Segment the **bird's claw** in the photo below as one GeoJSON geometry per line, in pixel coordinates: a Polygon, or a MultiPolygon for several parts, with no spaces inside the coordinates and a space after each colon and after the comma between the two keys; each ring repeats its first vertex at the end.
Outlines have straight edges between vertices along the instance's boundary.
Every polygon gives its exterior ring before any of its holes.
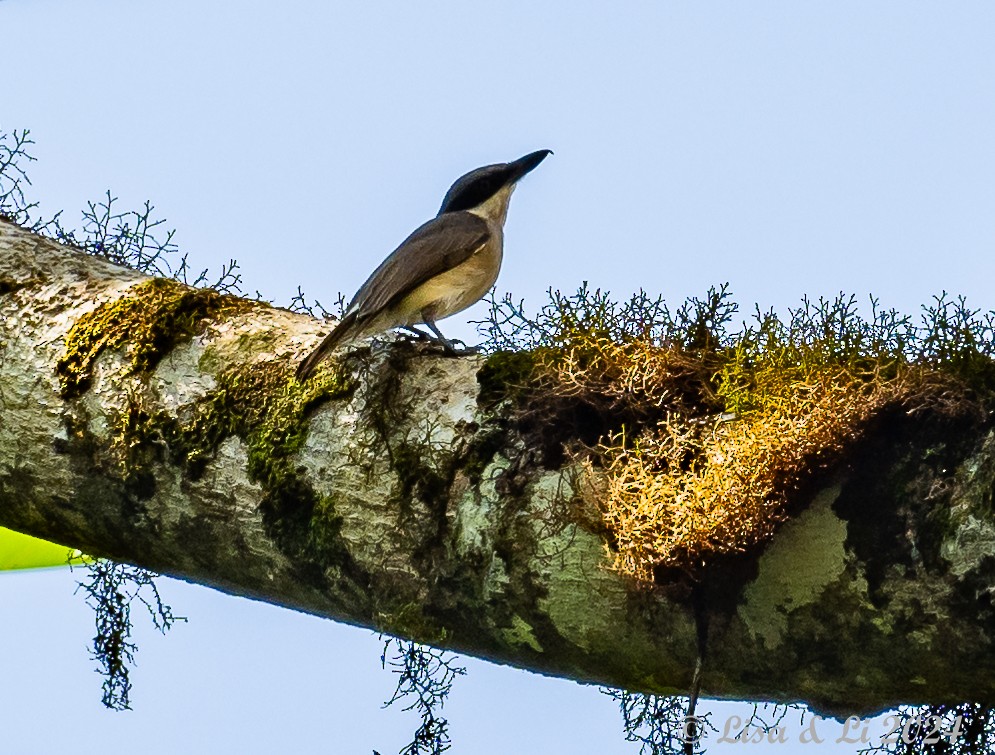
{"type": "Polygon", "coordinates": [[[447,349],[447,353],[453,356],[464,356],[480,354],[481,348],[476,346],[468,346],[464,344],[462,349],[453,347],[447,349]]]}
{"type": "Polygon", "coordinates": [[[460,339],[450,339],[435,335],[427,334],[412,326],[403,326],[404,333],[400,334],[403,340],[440,346],[447,355],[454,356],[462,356],[480,353],[480,347],[470,346],[460,339]]]}
{"type": "Polygon", "coordinates": [[[434,342],[437,338],[414,327],[408,326],[403,327],[404,332],[400,334],[403,339],[410,341],[415,340],[423,342],[426,341],[434,342]]]}
{"type": "Polygon", "coordinates": [[[444,339],[439,341],[447,354],[454,356],[464,356],[480,353],[480,347],[468,346],[465,342],[460,339],[444,339]],[[458,349],[456,344],[461,345],[458,349]]]}

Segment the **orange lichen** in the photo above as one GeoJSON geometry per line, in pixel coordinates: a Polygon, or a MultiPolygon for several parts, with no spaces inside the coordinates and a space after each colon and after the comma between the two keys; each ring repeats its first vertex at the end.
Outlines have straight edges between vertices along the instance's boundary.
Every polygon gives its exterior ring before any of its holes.
{"type": "MultiPolygon", "coordinates": [[[[518,383],[509,394],[518,400],[518,416],[528,428],[560,427],[564,437],[587,439],[587,445],[574,450],[604,471],[605,483],[600,505],[614,568],[647,581],[661,568],[695,573],[717,557],[748,552],[767,541],[789,514],[805,482],[843,459],[875,418],[890,408],[908,412],[957,413],[977,407],[976,376],[990,375],[992,360],[976,346],[983,340],[949,333],[949,317],[936,318],[924,336],[890,312],[865,321],[854,312],[852,298],[804,306],[785,323],[772,314],[758,315],[758,324],[733,335],[723,329],[734,307],[723,307],[724,291],[712,292],[706,301],[692,301],[672,317],[660,301],[636,296],[626,305],[616,305],[599,293],[582,289],[575,298],[554,295],[553,304],[527,325],[516,324],[516,335],[527,331],[531,345],[526,362],[518,351],[495,355],[499,365],[510,365],[518,383]],[[935,358],[936,344],[955,345],[958,360],[935,358]],[[972,372],[950,369],[950,364],[968,365],[972,372]],[[908,347],[917,342],[922,348],[917,354],[908,347]]],[[[492,330],[508,321],[492,318],[492,330]]]]}

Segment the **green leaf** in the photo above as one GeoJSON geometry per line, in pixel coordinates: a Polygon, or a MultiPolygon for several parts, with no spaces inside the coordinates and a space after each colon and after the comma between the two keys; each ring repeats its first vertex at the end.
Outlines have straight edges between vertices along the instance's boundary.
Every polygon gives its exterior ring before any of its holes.
{"type": "Polygon", "coordinates": [[[10,570],[68,565],[70,555],[75,559],[81,558],[82,554],[76,550],[0,527],[0,570],[10,570]]]}

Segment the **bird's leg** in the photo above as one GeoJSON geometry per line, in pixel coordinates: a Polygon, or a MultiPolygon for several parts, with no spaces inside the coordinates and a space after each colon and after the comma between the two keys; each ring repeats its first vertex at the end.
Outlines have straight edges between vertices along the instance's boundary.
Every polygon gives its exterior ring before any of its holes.
{"type": "Polygon", "coordinates": [[[452,341],[446,338],[435,323],[434,318],[428,314],[423,313],[424,319],[424,323],[435,335],[438,341],[444,348],[446,352],[452,355],[463,355],[477,353],[477,349],[470,347],[465,347],[465,343],[463,349],[457,349],[452,341]]]}
{"type": "Polygon", "coordinates": [[[416,328],[412,326],[405,325],[400,327],[408,331],[416,336],[420,340],[435,340],[433,337],[416,328]]]}
{"type": "Polygon", "coordinates": [[[435,335],[437,340],[444,348],[448,353],[455,353],[456,350],[452,342],[444,336],[434,321],[433,317],[426,314],[424,318],[424,323],[435,335]]]}

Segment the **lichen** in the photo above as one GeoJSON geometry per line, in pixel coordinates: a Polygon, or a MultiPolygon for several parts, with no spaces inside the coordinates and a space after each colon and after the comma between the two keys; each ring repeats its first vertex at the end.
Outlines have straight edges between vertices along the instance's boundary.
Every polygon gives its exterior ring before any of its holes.
{"type": "Polygon", "coordinates": [[[533,628],[530,624],[516,614],[511,617],[511,626],[501,630],[503,640],[509,645],[513,647],[520,647],[525,646],[537,653],[544,652],[542,647],[536,638],[533,628]]]}
{"type": "MultiPolygon", "coordinates": [[[[672,311],[661,301],[641,294],[621,303],[583,287],[574,297],[552,292],[550,302],[531,319],[509,298],[493,307],[488,325],[492,353],[478,375],[482,403],[490,407],[506,400],[504,410],[540,467],[554,470],[579,459],[604,472],[606,484],[600,507],[615,568],[640,580],[663,582],[699,577],[712,563],[761,553],[781,525],[806,506],[817,479],[844,464],[867,435],[881,430],[883,419],[893,414],[914,416],[923,422],[982,423],[995,401],[995,313],[983,318],[959,301],[941,297],[924,310],[922,326],[873,304],[870,320],[858,314],[854,297],[805,302],[786,319],[758,311],[755,322],[734,333],[727,328],[736,310],[723,288],[672,311]]],[[[938,543],[922,543],[932,555],[938,543]]],[[[927,532],[942,530],[939,518],[927,532]]]]}
{"type": "Polygon", "coordinates": [[[839,485],[822,492],[808,509],[784,526],[780,535],[760,558],[758,576],[745,588],[739,614],[753,634],[761,637],[769,650],[775,650],[781,642],[787,627],[786,613],[818,600],[824,588],[839,577],[844,568],[846,524],[832,512],[832,503],[840,495],[839,485]]]}
{"type": "Polygon", "coordinates": [[[112,448],[120,460],[121,476],[132,492],[147,498],[154,490],[154,464],[167,456],[182,466],[192,479],[198,478],[226,439],[235,435],[246,444],[248,452],[247,473],[264,490],[260,508],[269,534],[288,555],[315,562],[322,568],[335,564],[342,557],[338,541],[339,519],[332,501],[318,495],[297,468],[294,457],[302,448],[309,429],[309,417],[321,403],[351,396],[357,384],[343,363],[326,361],[311,379],[302,384],[293,376],[293,364],[282,358],[227,366],[215,375],[215,386],[176,417],[159,407],[146,391],[131,391],[123,411],[116,417],[112,448]]]}
{"type": "Polygon", "coordinates": [[[248,446],[248,471],[251,478],[262,485],[265,494],[260,507],[273,536],[285,549],[321,556],[321,562],[334,562],[339,520],[332,501],[318,495],[296,468],[294,457],[302,448],[308,432],[308,414],[322,402],[350,397],[356,384],[340,364],[327,362],[312,379],[302,384],[292,377],[292,367],[283,361],[219,372],[217,389],[211,392],[200,405],[198,416],[185,432],[181,430],[179,448],[185,448],[188,460],[212,454],[225,435],[234,434],[243,438],[248,446]]]}
{"type": "Polygon", "coordinates": [[[57,366],[63,397],[68,398],[78,397],[89,388],[94,360],[105,350],[128,345],[131,372],[150,372],[176,344],[183,342],[204,331],[209,324],[263,305],[207,289],[193,288],[170,279],[154,278],[131,287],[121,298],[103,304],[78,319],[66,337],[64,353],[57,366]]]}
{"type": "Polygon", "coordinates": [[[836,512],[847,524],[847,548],[863,563],[871,601],[882,607],[893,597],[886,585],[889,574],[896,567],[936,575],[946,574],[954,566],[945,554],[945,543],[956,540],[962,513],[985,499],[987,471],[973,485],[963,467],[982,454],[978,420],[972,416],[943,418],[923,412],[911,416],[898,409],[878,418],[872,433],[855,444],[852,450],[853,458],[861,460],[873,459],[874,464],[856,463],[848,470],[836,512]]]}

